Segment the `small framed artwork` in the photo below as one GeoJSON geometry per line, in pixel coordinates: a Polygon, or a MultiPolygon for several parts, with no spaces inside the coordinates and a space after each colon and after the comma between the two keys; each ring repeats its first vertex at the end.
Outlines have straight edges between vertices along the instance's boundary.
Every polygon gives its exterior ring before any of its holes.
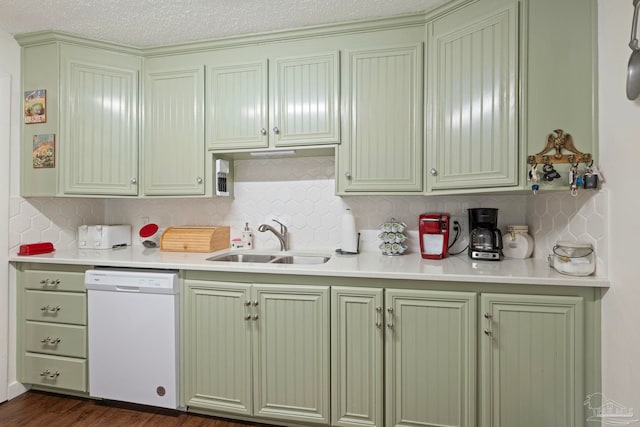
{"type": "Polygon", "coordinates": [[[55,168],[55,134],[42,134],[33,136],[33,149],[32,156],[33,168],[55,168]]]}
{"type": "Polygon", "coordinates": [[[24,97],[24,115],[26,124],[41,123],[46,123],[46,90],[42,89],[33,90],[25,92],[24,97]]]}

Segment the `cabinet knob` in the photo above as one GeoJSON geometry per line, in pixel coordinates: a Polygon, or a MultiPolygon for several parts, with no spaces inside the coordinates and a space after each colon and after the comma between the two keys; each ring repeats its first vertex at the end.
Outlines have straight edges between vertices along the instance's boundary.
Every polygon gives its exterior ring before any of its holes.
{"type": "Polygon", "coordinates": [[[261,128],[260,131],[261,135],[265,135],[267,134],[267,130],[265,128],[261,128]]]}
{"type": "Polygon", "coordinates": [[[257,321],[259,317],[258,314],[254,314],[253,316],[253,320],[256,321],[257,321]]]}
{"type": "Polygon", "coordinates": [[[201,177],[197,177],[196,180],[197,183],[200,184],[204,181],[203,180],[201,177]]]}
{"type": "Polygon", "coordinates": [[[487,319],[492,319],[492,315],[489,313],[484,313],[484,318],[487,319]]]}
{"type": "Polygon", "coordinates": [[[347,179],[351,179],[351,175],[350,171],[346,171],[345,174],[344,174],[347,179]]]}
{"type": "Polygon", "coordinates": [[[432,176],[436,176],[438,173],[437,169],[433,168],[430,169],[430,173],[432,176]]]}
{"type": "Polygon", "coordinates": [[[485,335],[490,336],[492,335],[492,332],[490,330],[486,330],[486,328],[484,331],[485,335]]]}
{"type": "Polygon", "coordinates": [[[130,181],[132,184],[136,184],[137,183],[137,179],[136,177],[132,177],[130,180],[130,181]]]}
{"type": "Polygon", "coordinates": [[[280,131],[278,127],[277,126],[273,128],[274,135],[275,134],[279,134],[280,131]]]}

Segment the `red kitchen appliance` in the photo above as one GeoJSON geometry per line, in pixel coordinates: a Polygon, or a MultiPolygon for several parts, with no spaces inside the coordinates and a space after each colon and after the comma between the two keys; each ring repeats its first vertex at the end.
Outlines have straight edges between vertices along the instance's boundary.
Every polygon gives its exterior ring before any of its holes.
{"type": "Polygon", "coordinates": [[[425,259],[441,259],[447,257],[449,236],[450,215],[445,213],[424,213],[419,216],[419,232],[421,256],[425,259]]]}

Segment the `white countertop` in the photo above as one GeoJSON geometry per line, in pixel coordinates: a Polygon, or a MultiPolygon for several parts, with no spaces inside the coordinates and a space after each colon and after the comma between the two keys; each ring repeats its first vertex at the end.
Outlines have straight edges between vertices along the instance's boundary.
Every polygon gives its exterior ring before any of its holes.
{"type": "MultiPolygon", "coordinates": [[[[14,253],[10,254],[10,261],[56,264],[191,270],[302,275],[338,277],[376,278],[465,282],[519,284],[594,287],[609,287],[609,279],[597,276],[579,277],[563,275],[550,268],[545,260],[535,259],[504,259],[500,261],[474,261],[464,254],[440,260],[423,260],[418,253],[393,257],[385,256],[377,252],[367,252],[356,255],[340,255],[327,252],[322,254],[332,256],[326,264],[307,265],[219,262],[207,261],[208,257],[229,251],[210,253],[165,252],[158,250],[135,246],[124,248],[105,250],[82,249],[65,251],[59,250],[48,254],[21,256],[14,253]]],[[[291,251],[291,254],[303,255],[309,252],[291,251]]],[[[265,253],[259,251],[249,253],[265,253]]]]}

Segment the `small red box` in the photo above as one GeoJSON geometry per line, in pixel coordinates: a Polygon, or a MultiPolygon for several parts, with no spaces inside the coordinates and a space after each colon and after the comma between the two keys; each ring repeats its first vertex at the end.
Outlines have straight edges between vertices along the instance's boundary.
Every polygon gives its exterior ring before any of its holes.
{"type": "Polygon", "coordinates": [[[18,255],[32,255],[48,253],[55,251],[54,245],[50,242],[42,242],[40,243],[36,243],[20,245],[18,255]]]}

